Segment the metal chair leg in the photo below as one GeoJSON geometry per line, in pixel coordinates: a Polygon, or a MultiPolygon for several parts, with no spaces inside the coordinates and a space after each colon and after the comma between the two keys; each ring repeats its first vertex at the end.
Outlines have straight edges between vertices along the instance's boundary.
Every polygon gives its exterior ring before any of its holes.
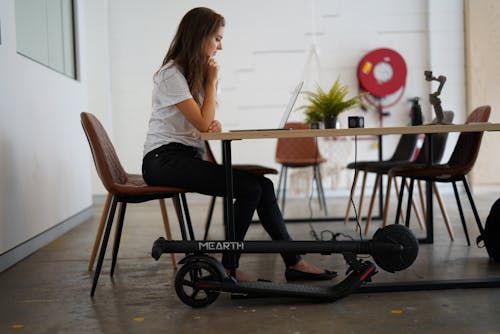
{"type": "Polygon", "coordinates": [[[115,233],[115,237],[112,256],[112,261],[110,273],[110,276],[113,276],[117,260],[117,257],[120,244],[123,227],[124,220],[127,204],[126,202],[122,202],[120,203],[119,214],[119,218],[118,223],[116,227],[115,233]]]}
{"type": "Polygon", "coordinates": [[[408,228],[409,226],[411,214],[411,210],[412,206],[411,205],[413,197],[413,193],[414,181],[416,181],[412,178],[410,178],[410,183],[408,189],[408,199],[407,204],[406,219],[405,224],[408,228]]]}
{"type": "Polygon", "coordinates": [[[387,184],[385,197],[384,204],[383,217],[383,221],[382,226],[386,226],[387,224],[388,211],[390,202],[390,196],[391,188],[393,177],[389,176],[388,175],[387,184]]]}
{"type": "Polygon", "coordinates": [[[97,263],[95,272],[94,273],[93,281],[91,291],[91,297],[94,297],[95,291],[100,273],[102,268],[102,266],[104,259],[111,229],[113,222],[117,204],[117,198],[113,196],[113,198],[107,221],[103,238],[101,245],[97,263]]]}
{"type": "Polygon", "coordinates": [[[172,199],[178,220],[181,233],[181,236],[183,240],[188,240],[185,223],[181,204],[180,197],[178,194],[174,196],[173,195],[172,199]]]}
{"type": "Polygon", "coordinates": [[[182,201],[183,211],[185,216],[186,222],[188,229],[189,235],[191,240],[195,240],[195,237],[191,219],[190,214],[188,207],[186,196],[186,194],[185,193],[181,193],[180,196],[182,201]]]}
{"type": "Polygon", "coordinates": [[[459,196],[457,187],[455,181],[452,182],[454,192],[458,207],[461,220],[464,232],[467,242],[468,246],[470,246],[470,241],[468,233],[467,225],[466,224],[464,215],[463,210],[459,196]]]}
{"type": "Polygon", "coordinates": [[[285,208],[286,190],[287,181],[287,177],[288,167],[284,167],[284,175],[282,197],[282,204],[281,209],[283,217],[284,216],[285,208]]]}
{"type": "MultiPolygon", "coordinates": [[[[161,213],[167,240],[172,240],[172,236],[171,232],[170,225],[166,208],[165,200],[163,199],[159,199],[160,209],[161,213]]],[[[177,268],[177,263],[175,253],[171,253],[170,256],[171,256],[172,266],[175,271],[177,268]]]]}
{"type": "Polygon", "coordinates": [[[281,188],[283,177],[285,166],[282,165],[281,170],[279,174],[278,187],[277,186],[276,199],[277,203],[279,203],[280,194],[281,192],[281,188]]]}
{"type": "Polygon", "coordinates": [[[209,206],[209,209],[207,215],[205,226],[205,228],[203,240],[207,240],[208,234],[211,224],[211,222],[215,205],[216,200],[216,196],[212,196],[209,206]]]}
{"type": "Polygon", "coordinates": [[[106,219],[108,216],[111,203],[113,197],[111,193],[108,193],[106,198],[101,217],[98,227],[91,254],[88,265],[88,271],[92,271],[102,237],[106,222],[106,219]]]}
{"type": "Polygon", "coordinates": [[[328,216],[325,194],[324,195],[324,190],[322,182],[322,178],[321,174],[320,167],[319,165],[315,165],[314,168],[314,173],[317,186],[318,195],[320,202],[321,206],[325,213],[325,216],[328,216]]]}
{"type": "Polygon", "coordinates": [[[398,203],[396,213],[395,224],[399,224],[399,214],[401,210],[402,206],[403,197],[404,191],[405,181],[405,177],[402,177],[401,180],[401,184],[398,199],[398,203]]]}
{"type": "Polygon", "coordinates": [[[346,212],[344,220],[344,224],[347,224],[349,220],[350,217],[349,216],[351,207],[353,204],[353,199],[356,186],[359,173],[359,170],[355,169],[354,179],[351,187],[350,194],[346,210],[346,212]]]}
{"type": "MultiPolygon", "coordinates": [[[[412,195],[412,207],[415,213],[420,229],[425,231],[425,225],[422,219],[422,217],[414,199],[413,198],[413,192],[412,195]]],[[[420,183],[416,179],[417,185],[420,183]]],[[[408,185],[405,181],[405,183],[408,188],[408,185]]]]}
{"type": "Polygon", "coordinates": [[[364,199],[364,195],[366,183],[366,181],[368,173],[365,170],[364,172],[363,178],[362,182],[360,198],[358,208],[358,213],[359,221],[363,220],[362,219],[362,211],[364,199]]]}
{"type": "Polygon", "coordinates": [[[462,180],[464,184],[465,189],[474,214],[477,225],[481,235],[484,236],[484,229],[479,216],[477,209],[472,196],[468,182],[465,176],[464,176],[462,180]]]}

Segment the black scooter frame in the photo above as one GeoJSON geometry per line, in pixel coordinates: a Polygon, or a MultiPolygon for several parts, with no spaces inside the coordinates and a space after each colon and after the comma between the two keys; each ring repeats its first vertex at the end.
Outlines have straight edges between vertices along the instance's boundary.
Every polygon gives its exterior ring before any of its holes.
{"type": "Polygon", "coordinates": [[[389,225],[376,232],[372,240],[360,241],[240,241],[168,241],[161,237],[154,242],[152,250],[152,257],[157,261],[163,253],[185,253],[189,255],[180,261],[183,266],[176,275],[176,292],[181,300],[192,307],[202,307],[210,304],[216,300],[220,292],[267,297],[296,297],[314,299],[325,301],[333,301],[346,296],[355,290],[365,282],[369,282],[376,271],[375,266],[369,261],[358,259],[356,254],[367,254],[372,255],[376,263],[383,269],[390,272],[402,270],[410,266],[416,258],[418,253],[418,242],[409,229],[402,225],[389,225]],[[341,282],[331,286],[313,286],[294,284],[280,284],[269,282],[240,282],[227,275],[221,264],[205,253],[280,253],[289,252],[301,254],[310,253],[316,253],[327,255],[334,253],[342,254],[348,265],[348,274],[341,282]]]}

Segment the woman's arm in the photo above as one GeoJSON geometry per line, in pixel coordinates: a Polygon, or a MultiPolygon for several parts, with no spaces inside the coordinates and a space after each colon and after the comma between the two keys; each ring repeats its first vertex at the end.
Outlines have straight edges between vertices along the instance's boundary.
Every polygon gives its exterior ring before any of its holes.
{"type": "Polygon", "coordinates": [[[213,59],[209,59],[208,62],[207,75],[205,87],[205,94],[201,108],[200,107],[193,98],[177,103],[176,105],[188,120],[198,130],[202,132],[207,132],[213,124],[216,110],[216,98],[217,78],[219,66],[213,59]]]}

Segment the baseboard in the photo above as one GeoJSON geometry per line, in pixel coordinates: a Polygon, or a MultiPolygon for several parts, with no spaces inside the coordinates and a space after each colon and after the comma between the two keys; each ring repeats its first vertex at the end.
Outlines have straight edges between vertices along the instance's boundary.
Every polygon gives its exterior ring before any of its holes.
{"type": "Polygon", "coordinates": [[[4,271],[38,250],[56,239],[75,227],[91,218],[92,216],[92,207],[88,207],[75,215],[47,230],[0,255],[0,272],[4,271]]]}

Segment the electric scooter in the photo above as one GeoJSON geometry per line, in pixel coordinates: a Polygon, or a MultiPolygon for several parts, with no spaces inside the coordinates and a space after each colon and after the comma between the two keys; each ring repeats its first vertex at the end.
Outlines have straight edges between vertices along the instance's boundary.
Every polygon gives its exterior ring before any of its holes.
{"type": "Polygon", "coordinates": [[[347,296],[363,284],[370,281],[372,276],[377,272],[375,265],[370,261],[358,258],[358,255],[371,255],[377,265],[385,271],[394,272],[406,269],[415,261],[418,253],[418,241],[406,226],[393,224],[378,229],[371,240],[339,240],[335,238],[329,241],[177,241],[165,240],[162,236],[154,242],[152,249],[152,257],[157,261],[163,253],[184,253],[189,254],[179,262],[183,265],[178,271],[175,278],[175,289],[178,296],[185,304],[195,308],[204,307],[214,302],[222,291],[238,295],[257,297],[298,297],[331,302],[347,296]],[[300,254],[313,253],[328,255],[336,253],[342,254],[348,266],[345,278],[340,282],[332,286],[324,286],[267,282],[265,281],[249,282],[237,281],[226,273],[221,263],[207,253],[280,253],[289,252],[300,254]]]}

